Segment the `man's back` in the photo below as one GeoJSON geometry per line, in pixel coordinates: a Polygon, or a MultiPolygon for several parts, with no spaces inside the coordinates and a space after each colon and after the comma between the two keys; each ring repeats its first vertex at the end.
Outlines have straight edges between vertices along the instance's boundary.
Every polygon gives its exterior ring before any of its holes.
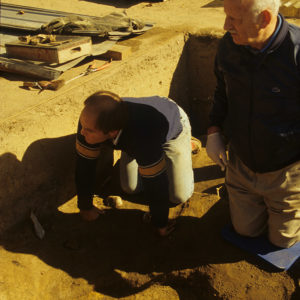
{"type": "Polygon", "coordinates": [[[136,159],[139,164],[144,165],[150,164],[156,161],[161,157],[163,144],[168,141],[177,137],[183,129],[180,120],[180,115],[178,105],[167,98],[156,96],[152,97],[136,98],[123,98],[128,107],[128,120],[126,125],[121,132],[119,140],[116,144],[116,148],[123,150],[136,159]]]}

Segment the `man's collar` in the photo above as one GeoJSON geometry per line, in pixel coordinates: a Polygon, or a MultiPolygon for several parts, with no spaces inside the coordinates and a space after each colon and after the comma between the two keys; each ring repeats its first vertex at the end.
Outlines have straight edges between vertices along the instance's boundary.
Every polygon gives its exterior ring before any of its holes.
{"type": "Polygon", "coordinates": [[[270,38],[268,42],[259,52],[262,53],[268,49],[271,45],[277,36],[282,26],[283,20],[282,21],[282,17],[279,13],[278,15],[278,20],[276,28],[274,32],[270,38]]]}
{"type": "Polygon", "coordinates": [[[245,46],[245,48],[253,54],[255,55],[263,53],[267,51],[268,50],[273,50],[279,46],[284,38],[288,29],[287,28],[287,24],[283,17],[279,14],[278,13],[277,19],[278,17],[278,21],[275,30],[269,39],[268,43],[261,49],[256,49],[249,46],[245,46]]]}

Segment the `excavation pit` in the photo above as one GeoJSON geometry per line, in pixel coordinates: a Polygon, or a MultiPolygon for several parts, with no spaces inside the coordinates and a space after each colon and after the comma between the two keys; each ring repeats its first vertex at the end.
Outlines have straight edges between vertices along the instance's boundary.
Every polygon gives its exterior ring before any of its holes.
{"type": "MultiPolygon", "coordinates": [[[[184,108],[190,117],[194,135],[205,134],[208,120],[208,113],[212,98],[215,80],[213,74],[213,62],[218,39],[210,35],[204,35],[194,36],[162,29],[155,28],[142,36],[122,42],[121,45],[131,47],[132,55],[123,61],[113,62],[111,67],[94,74],[76,80],[57,91],[50,91],[46,90],[41,93],[35,90],[25,90],[16,86],[15,80],[22,80],[20,76],[5,74],[4,80],[0,81],[0,86],[3,92],[1,105],[3,110],[0,126],[1,156],[0,185],[0,233],[28,216],[31,210],[35,210],[40,214],[51,211],[60,204],[64,203],[70,195],[74,196],[74,187],[72,178],[74,167],[74,135],[84,99],[97,90],[110,90],[122,96],[142,97],[156,95],[167,96],[171,98],[184,108]],[[14,88],[19,90],[15,93],[9,93],[9,86],[14,84],[14,88]]],[[[87,65],[82,65],[63,75],[67,79],[84,70],[87,65]]]]}
{"type": "MultiPolygon", "coordinates": [[[[224,174],[207,157],[204,149],[193,157],[195,181],[195,191],[188,205],[183,210],[173,209],[170,216],[177,219],[177,227],[169,239],[161,239],[154,235],[151,226],[142,223],[142,215],[148,208],[140,203],[138,198],[123,197],[123,206],[117,209],[106,206],[102,198],[96,197],[95,202],[104,212],[97,221],[90,223],[83,222],[78,214],[74,184],[75,134],[78,118],[84,99],[94,92],[101,89],[113,91],[121,96],[148,96],[156,94],[172,98],[186,110],[190,117],[194,136],[205,135],[215,83],[213,71],[214,58],[221,32],[205,31],[189,34],[178,31],[155,28],[145,34],[131,40],[123,41],[122,45],[132,47],[132,54],[122,61],[115,62],[105,70],[74,81],[56,92],[50,91],[37,92],[20,89],[23,78],[14,75],[4,74],[0,81],[1,95],[0,154],[0,267],[0,298],[9,300],[54,299],[81,300],[92,299],[175,299],[299,299],[299,266],[287,273],[272,270],[253,257],[225,242],[220,235],[221,230],[229,221],[228,201],[224,197],[220,199],[216,192],[224,182],[224,174]],[[41,240],[35,235],[30,218],[31,209],[35,212],[45,231],[45,237],[41,240]]],[[[65,79],[69,79],[85,70],[89,62],[64,73],[65,79]]]]}

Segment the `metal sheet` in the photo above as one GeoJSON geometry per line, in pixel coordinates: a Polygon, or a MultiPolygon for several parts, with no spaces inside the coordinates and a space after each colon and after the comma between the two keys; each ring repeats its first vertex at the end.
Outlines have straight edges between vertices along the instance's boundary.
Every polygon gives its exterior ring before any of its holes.
{"type": "Polygon", "coordinates": [[[49,22],[55,18],[70,15],[70,14],[62,12],[35,8],[25,6],[13,5],[9,4],[1,3],[0,8],[0,26],[2,27],[11,28],[34,31],[38,30],[41,26],[41,25],[49,22]]]}
{"type": "MultiPolygon", "coordinates": [[[[1,3],[0,8],[0,27],[8,28],[12,28],[16,29],[36,31],[40,29],[41,25],[48,23],[57,17],[61,17],[73,15],[80,16],[86,16],[88,15],[77,14],[64,12],[45,9],[40,9],[31,7],[1,3]]],[[[109,33],[109,36],[117,36],[122,37],[124,36],[141,34],[153,27],[153,24],[149,23],[146,23],[144,28],[130,32],[119,32],[117,31],[109,33]]],[[[75,32],[81,35],[96,36],[100,35],[98,31],[87,31],[79,30],[75,32]]],[[[97,20],[98,17],[94,16],[87,16],[97,20]]]]}

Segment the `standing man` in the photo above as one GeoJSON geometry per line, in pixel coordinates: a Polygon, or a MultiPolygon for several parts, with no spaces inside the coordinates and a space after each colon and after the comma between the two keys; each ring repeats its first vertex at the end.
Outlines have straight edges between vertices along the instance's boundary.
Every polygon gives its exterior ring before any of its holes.
{"type": "Polygon", "coordinates": [[[300,28],[289,23],[279,14],[280,0],[224,0],[224,9],[226,16],[224,28],[227,32],[220,42],[215,61],[215,71],[217,82],[213,105],[210,115],[210,124],[206,149],[210,158],[226,171],[225,183],[228,191],[231,217],[234,228],[241,235],[252,237],[258,236],[267,231],[270,242],[277,246],[287,248],[300,241],[300,46],[300,28]],[[229,140],[229,161],[227,158],[222,134],[229,140]]]}
{"type": "Polygon", "coordinates": [[[97,159],[101,157],[101,148],[107,146],[122,150],[120,161],[120,176],[122,189],[129,194],[137,193],[143,190],[150,208],[151,220],[159,235],[164,236],[168,235],[175,227],[168,222],[169,208],[185,202],[191,197],[194,187],[191,153],[191,127],[186,113],[174,102],[167,98],[157,96],[140,98],[121,98],[112,92],[100,91],[87,98],[84,103],[84,108],[81,113],[78,127],[76,147],[77,151],[76,180],[78,199],[78,206],[84,220],[95,220],[100,212],[94,207],[92,202],[97,159]]]}

